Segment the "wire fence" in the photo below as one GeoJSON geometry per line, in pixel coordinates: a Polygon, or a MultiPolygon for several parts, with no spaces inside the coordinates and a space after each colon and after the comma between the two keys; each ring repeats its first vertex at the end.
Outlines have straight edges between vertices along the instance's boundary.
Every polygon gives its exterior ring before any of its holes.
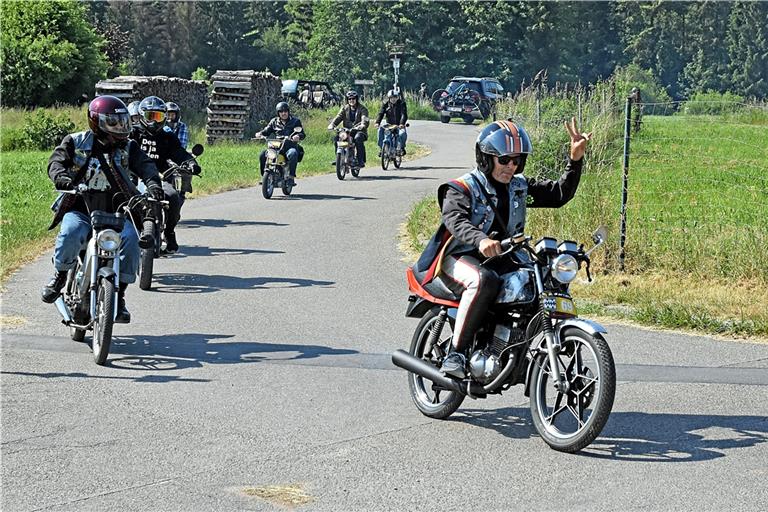
{"type": "Polygon", "coordinates": [[[768,104],[721,101],[642,103],[639,90],[627,98],[617,96],[615,85],[609,81],[586,88],[578,87],[548,88],[542,84],[519,91],[513,100],[500,102],[497,116],[521,123],[533,138],[534,154],[526,168],[526,175],[558,179],[564,170],[569,142],[563,123],[575,116],[582,131],[593,131],[584,174],[575,198],[562,209],[529,210],[529,231],[536,236],[546,235],[588,241],[592,230],[599,224],[607,225],[612,236],[599,264],[605,269],[632,272],[663,271],[680,272],[705,278],[718,277],[768,281],[768,264],[762,255],[768,247],[768,104]]]}

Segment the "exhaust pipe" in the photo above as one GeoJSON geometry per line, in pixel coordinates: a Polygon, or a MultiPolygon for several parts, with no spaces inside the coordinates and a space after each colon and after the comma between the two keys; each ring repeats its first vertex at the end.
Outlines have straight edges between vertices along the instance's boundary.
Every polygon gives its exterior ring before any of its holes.
{"type": "Polygon", "coordinates": [[[72,321],[71,315],[67,306],[64,301],[63,297],[60,295],[56,300],[54,304],[64,320],[62,321],[65,325],[69,325],[72,321]]]}
{"type": "Polygon", "coordinates": [[[392,355],[391,361],[394,365],[427,379],[444,388],[453,391],[466,395],[467,393],[462,383],[448,377],[443,374],[433,365],[413,356],[401,349],[397,349],[392,355]]]}

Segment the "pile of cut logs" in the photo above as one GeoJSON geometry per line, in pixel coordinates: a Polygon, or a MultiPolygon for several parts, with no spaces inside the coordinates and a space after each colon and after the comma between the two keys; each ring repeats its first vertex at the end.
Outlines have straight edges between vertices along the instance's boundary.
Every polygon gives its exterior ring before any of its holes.
{"type": "Polygon", "coordinates": [[[242,139],[264,125],[273,115],[274,107],[280,96],[281,82],[277,77],[267,72],[258,72],[251,70],[225,71],[218,70],[211,78],[213,88],[207,110],[208,120],[206,128],[207,140],[209,144],[222,139],[242,139]]]}
{"type": "Polygon", "coordinates": [[[115,78],[99,81],[96,85],[96,95],[112,95],[121,99],[127,104],[133,101],[139,101],[148,96],[157,96],[167,102],[172,101],[178,103],[184,111],[202,112],[205,108],[208,100],[208,90],[204,81],[190,80],[175,77],[159,76],[121,76],[115,78]]]}

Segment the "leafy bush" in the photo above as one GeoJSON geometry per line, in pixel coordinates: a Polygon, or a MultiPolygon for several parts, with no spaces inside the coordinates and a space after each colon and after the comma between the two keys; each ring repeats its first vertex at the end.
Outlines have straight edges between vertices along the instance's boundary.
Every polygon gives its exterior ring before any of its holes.
{"type": "Polygon", "coordinates": [[[206,69],[202,67],[199,67],[192,73],[191,78],[193,80],[201,80],[205,81],[209,80],[210,76],[206,69]]]}
{"type": "Polygon", "coordinates": [[[650,70],[645,70],[634,64],[630,64],[623,67],[619,65],[614,72],[613,77],[615,84],[616,95],[621,98],[626,98],[632,91],[634,87],[638,87],[641,93],[641,98],[643,103],[666,103],[672,101],[670,96],[650,70]]]}
{"type": "Polygon", "coordinates": [[[24,148],[32,150],[37,149],[42,150],[51,149],[57,145],[65,135],[75,130],[75,124],[71,121],[66,113],[62,113],[55,117],[43,110],[37,110],[34,116],[30,116],[26,121],[23,130],[24,138],[23,142],[24,148]]]}
{"type": "Polygon", "coordinates": [[[744,98],[736,94],[730,92],[720,93],[712,90],[705,92],[701,92],[694,94],[684,106],[682,110],[683,114],[698,115],[718,115],[728,113],[735,113],[744,108],[744,98]]]}
{"type": "Polygon", "coordinates": [[[0,131],[0,151],[4,152],[24,149],[26,145],[25,135],[22,129],[18,128],[13,128],[3,127],[0,131]]]}

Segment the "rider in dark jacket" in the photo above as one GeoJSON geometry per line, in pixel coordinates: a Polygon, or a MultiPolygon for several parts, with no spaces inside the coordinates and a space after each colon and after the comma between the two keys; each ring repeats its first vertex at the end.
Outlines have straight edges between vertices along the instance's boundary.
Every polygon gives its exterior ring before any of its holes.
{"type": "MultiPolygon", "coordinates": [[[[348,91],[346,94],[347,104],[343,106],[335,117],[328,126],[328,130],[333,130],[340,122],[346,128],[351,129],[351,135],[355,143],[357,159],[359,167],[364,167],[366,162],[366,155],[364,142],[368,139],[367,130],[370,122],[369,113],[366,107],[359,103],[359,97],[357,91],[348,91]]],[[[338,132],[334,138],[334,146],[338,141],[338,132]]]]}
{"type": "MultiPolygon", "coordinates": [[[[290,181],[289,185],[295,185],[296,170],[298,162],[303,159],[304,149],[297,143],[306,137],[302,124],[299,118],[290,114],[290,108],[287,102],[279,102],[276,106],[277,116],[270,121],[267,126],[257,133],[256,137],[262,136],[265,137],[272,135],[290,137],[283,147],[288,164],[290,175],[290,181]],[[302,129],[296,132],[296,128],[302,129]]],[[[260,161],[260,171],[263,176],[265,170],[267,149],[261,152],[259,159],[260,161]]]]}
{"type": "MultiPolygon", "coordinates": [[[[156,199],[163,199],[163,193],[155,164],[128,136],[130,129],[130,118],[126,107],[121,100],[112,96],[99,96],[88,105],[88,121],[90,130],[67,135],[52,153],[48,165],[48,175],[58,190],[70,190],[81,183],[87,185],[88,191],[78,196],[62,194],[54,204],[55,216],[49,230],[61,223],[60,231],[56,239],[53,259],[56,272],[42,290],[42,301],[53,304],[59,296],[66,281],[68,271],[75,266],[79,252],[91,233],[90,211],[99,210],[114,213],[119,205],[138,192],[130,179],[133,174],[146,182],[148,192],[156,199]]],[[[128,324],[130,316],[125,304],[125,290],[136,278],[140,256],[138,235],[135,226],[127,221],[121,234],[118,309],[115,322],[128,324]]]]}
{"type": "MultiPolygon", "coordinates": [[[[384,139],[385,131],[380,125],[383,119],[386,118],[386,124],[393,125],[399,126],[397,134],[402,154],[406,154],[405,147],[407,137],[406,124],[408,120],[408,115],[406,102],[402,99],[399,90],[393,89],[387,92],[387,99],[382,105],[375,121],[375,127],[378,128],[378,147],[382,148],[384,139]]],[[[379,156],[382,154],[380,150],[379,156]]]]}
{"type": "Polygon", "coordinates": [[[501,281],[494,271],[479,264],[483,259],[498,255],[502,252],[500,243],[493,235],[494,231],[504,238],[524,232],[527,207],[560,207],[567,203],[574,195],[581,177],[582,159],[591,133],[579,134],[573,119],[570,125],[566,124],[571,140],[570,156],[565,171],[558,181],[525,177],[523,173],[527,157],[533,151],[530,139],[524,128],[510,121],[498,121],[487,126],[480,132],[476,142],[476,168],[462,177],[442,185],[437,192],[442,214],[442,224],[414,267],[414,274],[423,286],[439,276],[443,284],[461,296],[455,322],[451,349],[443,363],[440,371],[461,378],[465,376],[466,354],[489,306],[495,301],[501,281]]]}
{"type": "MultiPolygon", "coordinates": [[[[164,130],[166,113],[166,106],[162,99],[155,96],[149,96],[141,101],[139,108],[141,118],[140,125],[131,131],[130,138],[138,143],[140,147],[156,164],[161,176],[171,165],[168,160],[178,164],[195,158],[185,150],[176,135],[164,130]]],[[[176,252],[179,247],[176,239],[175,228],[180,219],[180,211],[185,199],[184,191],[177,191],[172,184],[172,179],[169,175],[163,182],[162,186],[169,204],[164,233],[166,240],[166,252],[171,253],[176,252]]],[[[201,170],[200,166],[195,162],[192,167],[194,174],[199,174],[201,170]]]]}

